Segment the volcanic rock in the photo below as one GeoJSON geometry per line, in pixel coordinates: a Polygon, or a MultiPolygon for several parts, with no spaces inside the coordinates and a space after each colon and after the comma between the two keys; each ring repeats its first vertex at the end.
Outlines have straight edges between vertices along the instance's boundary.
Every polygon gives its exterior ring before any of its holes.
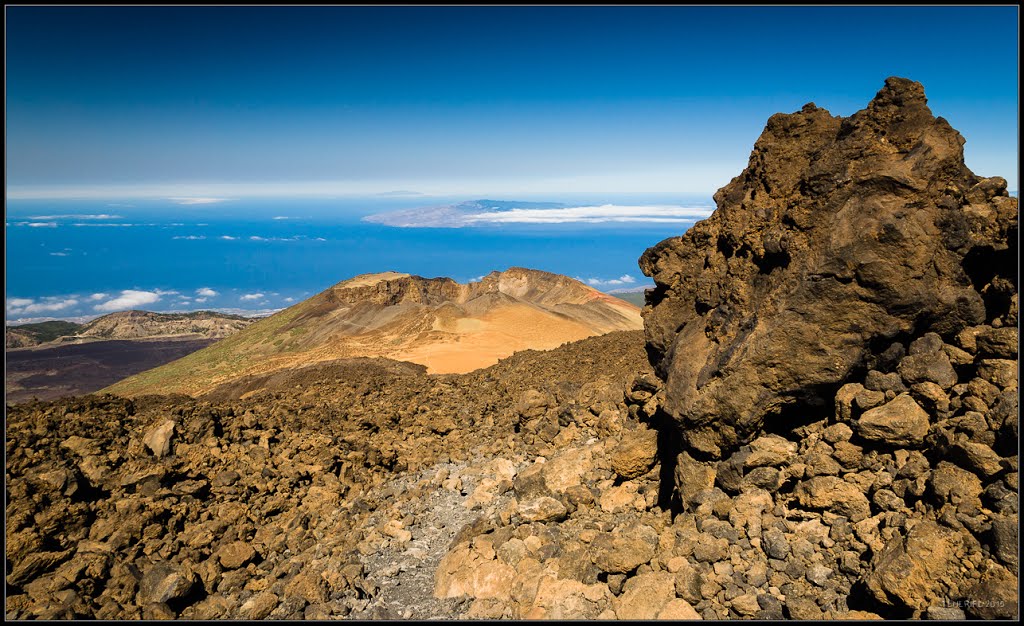
{"type": "Polygon", "coordinates": [[[148,447],[154,456],[161,458],[167,455],[171,452],[171,439],[174,433],[175,425],[173,421],[169,420],[164,420],[147,432],[143,439],[143,443],[148,447]]]}
{"type": "Polygon", "coordinates": [[[873,441],[908,446],[920,444],[928,433],[929,427],[929,415],[907,394],[901,394],[891,401],[879,407],[869,410],[862,415],[857,423],[858,433],[862,438],[873,441]]]}
{"type": "MultiPolygon", "coordinates": [[[[641,269],[657,283],[643,316],[653,364],[665,383],[664,409],[679,423],[681,436],[690,447],[715,456],[755,436],[766,420],[781,419],[796,402],[820,403],[822,390],[841,384],[866,361],[872,345],[904,334],[932,332],[949,337],[1008,312],[1015,282],[1017,200],[1008,196],[1004,180],[977,178],[963,163],[963,137],[928,108],[922,86],[905,78],[889,78],[867,108],[844,119],[808,103],[799,113],[773,115],[755,146],[746,170],[714,195],[719,209],[681,236],[668,239],[647,250],[640,259],[641,269]]],[[[948,383],[947,369],[938,384],[948,383]]]]}
{"type": "Polygon", "coordinates": [[[942,600],[957,597],[959,591],[966,591],[964,573],[960,565],[971,543],[966,536],[929,521],[919,523],[904,537],[896,537],[872,560],[872,570],[865,580],[868,589],[879,602],[921,611],[942,600]]]}
{"type": "Polygon", "coordinates": [[[612,453],[611,461],[613,470],[624,479],[636,478],[646,473],[655,462],[657,453],[657,430],[639,429],[624,434],[616,448],[612,453]]]}

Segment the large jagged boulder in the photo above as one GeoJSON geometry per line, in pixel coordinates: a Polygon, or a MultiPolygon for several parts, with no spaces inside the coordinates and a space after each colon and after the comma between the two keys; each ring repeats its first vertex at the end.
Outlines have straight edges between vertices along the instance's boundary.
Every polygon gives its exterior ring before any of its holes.
{"type": "Polygon", "coordinates": [[[920,83],[891,77],[866,108],[844,119],[808,103],[799,113],[772,115],[752,152],[747,169],[715,194],[717,210],[682,236],[670,238],[645,251],[638,263],[656,283],[643,314],[651,362],[665,383],[664,409],[679,423],[684,445],[692,454],[714,460],[757,435],[767,420],[786,419],[787,409],[798,404],[802,412],[832,404],[837,386],[874,365],[868,358],[894,342],[931,331],[945,338],[1008,314],[1016,318],[1016,259],[1017,199],[1008,196],[1005,179],[976,177],[963,163],[963,138],[945,119],[932,115],[920,83]]]}

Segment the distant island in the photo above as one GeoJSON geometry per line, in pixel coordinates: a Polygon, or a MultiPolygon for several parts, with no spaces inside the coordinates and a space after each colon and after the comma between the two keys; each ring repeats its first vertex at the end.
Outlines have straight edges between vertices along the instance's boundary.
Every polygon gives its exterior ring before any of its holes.
{"type": "Polygon", "coordinates": [[[517,209],[551,209],[565,207],[563,203],[542,202],[505,201],[482,199],[453,204],[416,208],[376,214],[364,217],[363,221],[398,227],[462,227],[479,224],[473,219],[476,215],[492,212],[505,212],[517,209]]]}

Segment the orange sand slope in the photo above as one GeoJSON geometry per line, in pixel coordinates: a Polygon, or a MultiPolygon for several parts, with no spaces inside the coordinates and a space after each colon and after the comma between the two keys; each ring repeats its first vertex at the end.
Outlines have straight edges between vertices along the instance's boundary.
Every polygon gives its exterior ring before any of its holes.
{"type": "Polygon", "coordinates": [[[426,365],[430,373],[462,373],[491,365],[517,351],[527,349],[547,350],[568,342],[613,331],[643,329],[639,308],[562,275],[514,267],[505,272],[493,272],[478,282],[460,284],[448,278],[425,278],[394,272],[361,275],[342,282],[301,303],[258,322],[235,335],[180,360],[121,381],[106,390],[126,395],[178,392],[198,395],[240,376],[258,374],[342,358],[363,357],[386,357],[426,365]]]}

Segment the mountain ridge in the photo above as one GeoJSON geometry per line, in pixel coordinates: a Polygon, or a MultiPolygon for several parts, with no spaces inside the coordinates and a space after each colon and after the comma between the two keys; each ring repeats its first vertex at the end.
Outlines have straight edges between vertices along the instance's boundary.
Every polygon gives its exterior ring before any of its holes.
{"type": "Polygon", "coordinates": [[[466,372],[492,364],[520,349],[551,349],[563,343],[617,330],[637,330],[642,324],[638,307],[559,274],[517,267],[491,273],[474,282],[462,284],[446,277],[429,278],[397,272],[365,274],[346,279],[302,302],[253,324],[249,329],[172,364],[136,376],[107,388],[110,392],[135,395],[169,387],[184,393],[200,393],[238,376],[259,374],[304,364],[354,357],[384,357],[426,365],[431,373],[466,372]],[[190,368],[201,374],[188,374],[190,368]]]}
{"type": "Polygon", "coordinates": [[[241,316],[206,310],[182,313],[163,313],[140,310],[129,310],[110,313],[80,324],[60,321],[10,326],[6,326],[6,347],[10,349],[32,347],[50,343],[69,343],[84,340],[111,339],[186,338],[221,339],[251,324],[254,320],[241,316]]]}

